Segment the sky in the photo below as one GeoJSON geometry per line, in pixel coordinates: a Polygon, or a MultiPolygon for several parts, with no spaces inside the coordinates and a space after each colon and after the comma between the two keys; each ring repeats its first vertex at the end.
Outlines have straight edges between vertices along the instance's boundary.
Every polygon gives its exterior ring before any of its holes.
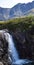
{"type": "Polygon", "coordinates": [[[18,3],[26,3],[34,1],[32,0],[0,0],[0,7],[7,8],[11,8],[18,3]]]}

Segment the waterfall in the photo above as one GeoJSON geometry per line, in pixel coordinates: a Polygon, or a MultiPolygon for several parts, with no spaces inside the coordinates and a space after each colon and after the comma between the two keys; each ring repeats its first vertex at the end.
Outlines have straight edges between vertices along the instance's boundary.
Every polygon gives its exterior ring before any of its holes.
{"type": "Polygon", "coordinates": [[[17,61],[19,58],[18,53],[15,47],[12,36],[8,33],[4,33],[5,35],[5,37],[9,44],[9,49],[8,50],[12,57],[13,62],[14,61],[17,61]]]}
{"type": "MultiPolygon", "coordinates": [[[[3,30],[0,30],[0,35],[1,33],[2,37],[5,36],[5,38],[8,43],[8,50],[10,56],[11,54],[13,62],[18,60],[19,58],[18,53],[15,47],[12,36],[10,34],[3,30]],[[3,34],[4,34],[5,35],[3,35],[3,34]]],[[[9,57],[10,59],[11,61],[11,57],[9,57]]]]}
{"type": "Polygon", "coordinates": [[[11,62],[12,60],[13,64],[18,65],[29,64],[27,63],[33,62],[27,59],[19,59],[19,56],[15,46],[13,40],[12,36],[10,34],[3,30],[0,30],[0,34],[3,36],[4,33],[5,38],[8,43],[8,49],[10,62],[11,62]],[[10,57],[10,55],[11,55],[11,56],[10,57]]]}
{"type": "MultiPolygon", "coordinates": [[[[12,58],[13,62],[12,60],[13,64],[18,65],[26,64],[32,61],[28,60],[29,59],[19,59],[19,56],[15,46],[13,40],[12,36],[8,33],[5,33],[5,37],[9,44],[9,49],[8,50],[11,56],[12,56],[12,58]]],[[[11,62],[11,58],[10,56],[10,60],[11,62]]]]}

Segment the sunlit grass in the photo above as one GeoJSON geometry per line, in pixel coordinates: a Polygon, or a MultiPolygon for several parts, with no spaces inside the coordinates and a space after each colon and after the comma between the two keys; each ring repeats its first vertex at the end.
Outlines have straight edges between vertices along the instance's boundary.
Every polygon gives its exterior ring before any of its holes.
{"type": "Polygon", "coordinates": [[[34,24],[34,16],[27,16],[25,17],[19,18],[15,18],[10,20],[4,21],[0,21],[0,24],[4,24],[11,23],[16,24],[21,22],[26,23],[30,23],[34,24]],[[30,22],[31,21],[33,22],[30,22]]]}

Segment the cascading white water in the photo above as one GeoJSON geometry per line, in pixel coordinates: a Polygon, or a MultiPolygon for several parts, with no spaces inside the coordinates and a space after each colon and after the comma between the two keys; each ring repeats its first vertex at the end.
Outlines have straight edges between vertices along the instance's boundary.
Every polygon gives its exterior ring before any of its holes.
{"type": "MultiPolygon", "coordinates": [[[[9,55],[10,61],[11,62],[12,61],[13,63],[13,64],[17,65],[21,65],[26,64],[30,62],[33,62],[27,59],[21,59],[23,60],[19,59],[19,56],[14,44],[12,36],[10,34],[3,30],[0,30],[0,34],[2,34],[6,35],[5,36],[6,41],[10,44],[8,44],[9,46],[8,50],[12,57],[12,59],[11,58],[9,55]],[[12,60],[13,59],[13,62],[12,60]]],[[[2,36],[3,36],[4,35],[2,35],[2,36]]]]}
{"type": "Polygon", "coordinates": [[[13,62],[14,61],[17,61],[19,58],[18,54],[13,41],[12,36],[8,33],[4,33],[5,35],[5,37],[9,44],[9,49],[8,49],[12,57],[13,62]]]}
{"type": "MultiPolygon", "coordinates": [[[[19,59],[19,56],[15,47],[14,44],[12,36],[8,33],[5,33],[6,40],[8,41],[9,45],[9,49],[8,49],[12,56],[13,61],[13,65],[14,64],[18,65],[17,64],[19,65],[26,64],[32,61],[28,60],[29,59],[19,59]]],[[[11,57],[10,60],[11,62],[11,57]]]]}
{"type": "MultiPolygon", "coordinates": [[[[12,60],[15,61],[19,59],[19,57],[16,49],[14,43],[11,35],[5,31],[4,30],[0,30],[0,34],[4,34],[6,40],[8,43],[8,47],[9,45],[8,51],[11,55],[12,56],[12,60]]],[[[11,58],[10,59],[11,61],[11,58]]]]}

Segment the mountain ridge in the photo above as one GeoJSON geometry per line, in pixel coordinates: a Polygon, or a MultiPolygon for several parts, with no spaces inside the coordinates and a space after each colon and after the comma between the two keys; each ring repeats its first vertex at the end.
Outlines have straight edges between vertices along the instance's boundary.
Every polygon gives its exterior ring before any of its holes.
{"type": "Polygon", "coordinates": [[[22,4],[22,3],[19,3],[14,6],[14,7],[11,8],[2,8],[2,7],[0,7],[0,20],[7,20],[12,18],[15,18],[15,17],[21,17],[21,16],[29,15],[30,13],[33,13],[34,16],[34,12],[33,11],[34,11],[34,1],[28,3],[24,3],[22,4]],[[33,10],[33,11],[32,10],[33,10]]]}

